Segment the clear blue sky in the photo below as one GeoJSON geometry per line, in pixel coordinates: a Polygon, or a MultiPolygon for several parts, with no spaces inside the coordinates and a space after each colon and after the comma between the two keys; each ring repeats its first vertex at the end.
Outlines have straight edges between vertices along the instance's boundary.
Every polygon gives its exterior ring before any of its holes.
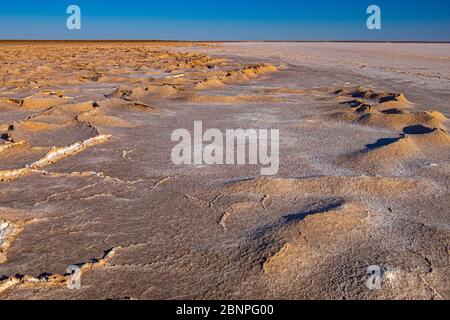
{"type": "Polygon", "coordinates": [[[0,4],[0,39],[141,39],[194,40],[407,40],[450,41],[450,0],[445,0],[309,0],[229,0],[225,1],[211,0],[125,0],[52,0],[2,0],[0,4]],[[378,4],[382,10],[382,31],[369,31],[366,27],[366,10],[369,4],[378,4]],[[66,28],[66,8],[71,4],[78,4],[82,11],[82,29],[70,31],[66,28]]]}

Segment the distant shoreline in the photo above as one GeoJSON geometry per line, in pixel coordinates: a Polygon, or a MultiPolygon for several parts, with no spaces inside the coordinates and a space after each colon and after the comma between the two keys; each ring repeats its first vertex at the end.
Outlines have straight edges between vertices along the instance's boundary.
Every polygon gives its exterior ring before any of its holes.
{"type": "Polygon", "coordinates": [[[390,40],[382,41],[358,40],[225,40],[227,41],[221,40],[126,40],[122,39],[118,40],[92,40],[94,39],[86,40],[23,40],[5,39],[0,41],[0,43],[80,43],[84,42],[101,43],[173,43],[394,43],[405,44],[409,43],[414,44],[450,44],[450,41],[408,41],[396,40],[388,41],[390,40]]]}

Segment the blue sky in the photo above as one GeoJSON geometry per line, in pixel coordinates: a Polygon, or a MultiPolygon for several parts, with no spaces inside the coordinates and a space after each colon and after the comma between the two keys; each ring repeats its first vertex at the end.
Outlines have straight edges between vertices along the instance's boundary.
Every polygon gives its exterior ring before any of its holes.
{"type": "Polygon", "coordinates": [[[209,0],[172,0],[168,1],[158,0],[53,0],[17,0],[13,1],[3,0],[0,5],[0,39],[154,39],[177,40],[401,40],[450,41],[450,0],[419,0],[415,1],[399,0],[275,0],[271,1],[259,0],[229,0],[225,1],[209,0]],[[382,30],[371,31],[366,28],[366,8],[373,3],[379,5],[382,10],[382,30]],[[82,13],[82,30],[67,30],[66,25],[66,8],[72,4],[80,6],[82,13]]]}

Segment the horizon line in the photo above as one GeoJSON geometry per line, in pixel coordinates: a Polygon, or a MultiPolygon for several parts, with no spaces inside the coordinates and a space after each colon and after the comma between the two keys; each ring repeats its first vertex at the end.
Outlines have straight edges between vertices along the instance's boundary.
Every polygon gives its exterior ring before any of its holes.
{"type": "Polygon", "coordinates": [[[450,44],[450,40],[172,40],[150,39],[0,39],[0,43],[15,42],[173,42],[206,43],[259,43],[257,42],[280,43],[330,43],[424,43],[450,44]]]}

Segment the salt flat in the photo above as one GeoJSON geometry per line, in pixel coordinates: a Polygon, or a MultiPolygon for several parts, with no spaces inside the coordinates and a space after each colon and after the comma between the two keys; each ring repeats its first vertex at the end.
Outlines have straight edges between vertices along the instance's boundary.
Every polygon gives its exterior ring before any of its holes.
{"type": "Polygon", "coordinates": [[[450,171],[450,139],[447,130],[450,113],[450,44],[272,43],[157,43],[136,42],[0,43],[0,252],[0,299],[418,299],[450,299],[449,257],[450,239],[449,185],[450,171]],[[261,176],[259,165],[175,165],[171,160],[173,130],[183,128],[193,131],[194,121],[202,121],[204,128],[230,129],[245,128],[279,129],[280,135],[280,166],[276,176],[261,176]],[[79,265],[82,271],[81,289],[67,288],[69,265],[79,265]],[[369,266],[379,266],[381,289],[372,291],[367,284],[369,266]]]}

